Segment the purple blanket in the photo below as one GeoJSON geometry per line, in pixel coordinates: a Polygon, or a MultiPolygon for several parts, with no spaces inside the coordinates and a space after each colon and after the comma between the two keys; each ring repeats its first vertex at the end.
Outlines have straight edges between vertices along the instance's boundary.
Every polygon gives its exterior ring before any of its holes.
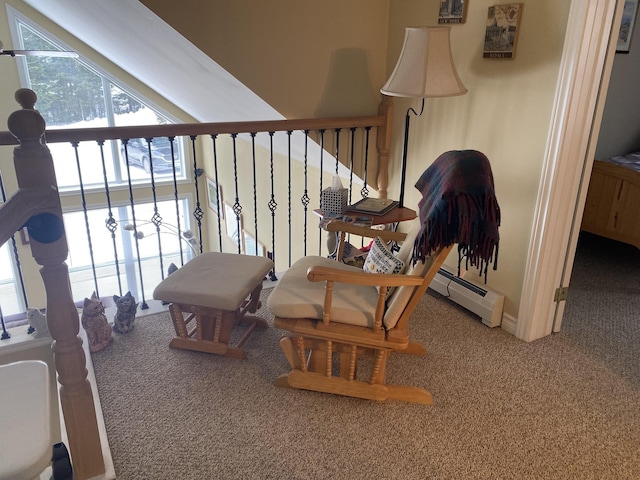
{"type": "Polygon", "coordinates": [[[421,230],[414,244],[414,261],[422,260],[433,251],[457,243],[459,254],[458,269],[460,270],[462,259],[466,258],[466,269],[470,265],[478,268],[481,275],[487,276],[488,264],[493,262],[493,270],[497,269],[497,262],[499,239],[500,211],[495,194],[493,177],[489,161],[485,155],[480,152],[472,150],[444,152],[434,162],[422,175],[415,186],[422,193],[422,199],[419,203],[419,216],[421,223],[421,230]]]}

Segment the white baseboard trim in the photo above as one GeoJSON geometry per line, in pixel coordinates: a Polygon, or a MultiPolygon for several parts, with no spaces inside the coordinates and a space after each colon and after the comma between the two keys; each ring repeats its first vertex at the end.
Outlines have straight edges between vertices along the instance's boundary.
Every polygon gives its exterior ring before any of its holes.
{"type": "Polygon", "coordinates": [[[515,336],[516,335],[518,320],[514,317],[508,314],[503,314],[501,325],[502,329],[515,336]]]}

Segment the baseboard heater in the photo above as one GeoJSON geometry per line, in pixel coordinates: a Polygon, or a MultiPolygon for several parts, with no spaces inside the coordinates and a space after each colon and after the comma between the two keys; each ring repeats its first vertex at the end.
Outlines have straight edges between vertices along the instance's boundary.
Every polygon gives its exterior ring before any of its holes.
{"type": "Polygon", "coordinates": [[[441,267],[430,285],[431,289],[444,296],[468,310],[481,317],[483,323],[489,327],[496,327],[501,325],[504,303],[504,296],[488,290],[467,280],[463,277],[459,277],[453,272],[445,267],[441,267]]]}

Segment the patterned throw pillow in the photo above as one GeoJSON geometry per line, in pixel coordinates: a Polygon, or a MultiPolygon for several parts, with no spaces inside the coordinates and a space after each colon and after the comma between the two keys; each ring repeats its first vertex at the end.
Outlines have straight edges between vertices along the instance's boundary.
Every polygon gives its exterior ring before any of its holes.
{"type": "Polygon", "coordinates": [[[363,271],[369,273],[374,273],[391,274],[400,273],[404,267],[404,262],[396,257],[389,250],[384,242],[380,237],[376,237],[369,253],[366,259],[363,267],[363,271]]]}

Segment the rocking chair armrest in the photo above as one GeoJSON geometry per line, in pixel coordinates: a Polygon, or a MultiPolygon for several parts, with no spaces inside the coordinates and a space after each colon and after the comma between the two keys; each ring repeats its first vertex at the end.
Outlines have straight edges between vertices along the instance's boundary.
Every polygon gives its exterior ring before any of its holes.
{"type": "Polygon", "coordinates": [[[357,271],[347,271],[337,268],[322,266],[312,266],[307,271],[307,276],[308,280],[313,282],[328,281],[361,285],[394,287],[399,286],[416,286],[421,285],[424,280],[422,276],[398,274],[385,274],[369,273],[357,271]]]}
{"type": "Polygon", "coordinates": [[[406,237],[406,233],[402,232],[396,232],[388,230],[378,230],[373,228],[362,226],[358,226],[338,220],[332,220],[325,227],[327,231],[348,233],[369,238],[381,237],[385,242],[394,241],[403,241],[406,237]]]}

